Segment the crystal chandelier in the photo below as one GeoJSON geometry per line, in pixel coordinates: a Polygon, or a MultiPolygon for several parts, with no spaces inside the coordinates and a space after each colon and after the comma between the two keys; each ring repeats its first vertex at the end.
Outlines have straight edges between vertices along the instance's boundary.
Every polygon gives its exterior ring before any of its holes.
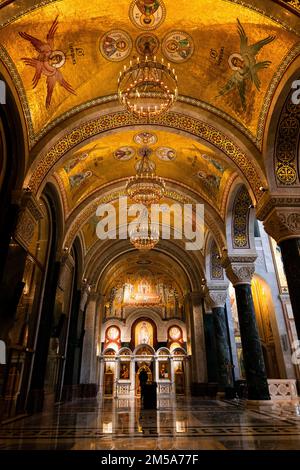
{"type": "Polygon", "coordinates": [[[136,167],[137,174],[129,179],[126,186],[127,195],[136,203],[143,204],[145,208],[141,216],[139,223],[129,234],[131,243],[139,250],[150,250],[159,242],[159,227],[154,227],[150,220],[148,212],[151,204],[157,204],[163,196],[165,192],[165,183],[163,178],[157,176],[155,172],[156,168],[155,163],[149,159],[152,151],[149,147],[144,147],[140,149],[141,159],[137,162],[136,167]]]}
{"type": "Polygon", "coordinates": [[[157,204],[163,196],[165,192],[165,184],[164,179],[156,175],[155,171],[156,167],[154,162],[150,160],[151,150],[147,146],[139,151],[142,157],[138,162],[136,166],[137,174],[129,178],[126,187],[127,195],[136,203],[143,204],[146,206],[153,204],[157,204]]]}
{"type": "Polygon", "coordinates": [[[146,55],[142,59],[138,58],[135,62],[130,61],[129,67],[124,66],[124,70],[120,72],[118,83],[118,94],[120,102],[131,113],[139,118],[156,118],[163,114],[171,107],[178,97],[177,76],[174,69],[171,69],[170,64],[165,65],[163,58],[160,63],[155,57],[146,55]]]}
{"type": "Polygon", "coordinates": [[[155,227],[156,226],[151,226],[151,221],[148,215],[148,211],[145,207],[145,212],[142,214],[141,219],[136,227],[129,232],[130,241],[134,246],[135,248],[140,250],[147,251],[153,249],[159,241],[159,228],[155,227]]]}

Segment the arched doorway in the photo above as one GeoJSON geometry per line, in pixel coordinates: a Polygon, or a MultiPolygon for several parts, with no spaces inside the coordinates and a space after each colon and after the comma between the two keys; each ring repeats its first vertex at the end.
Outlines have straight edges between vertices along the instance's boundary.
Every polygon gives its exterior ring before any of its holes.
{"type": "Polygon", "coordinates": [[[153,382],[153,378],[152,363],[149,365],[146,363],[142,363],[139,367],[137,364],[138,369],[136,374],[135,383],[135,394],[136,396],[140,396],[141,395],[140,378],[139,378],[141,371],[143,371],[144,370],[147,374],[148,378],[147,383],[151,383],[153,382]]]}
{"type": "MultiPolygon", "coordinates": [[[[140,388],[140,383],[139,376],[142,370],[146,371],[148,378],[147,383],[152,383],[155,379],[155,365],[154,360],[155,352],[153,348],[149,345],[145,344],[141,344],[136,348],[134,352],[135,372],[135,396],[140,396],[141,391],[140,388]]],[[[137,322],[137,326],[141,325],[141,329],[144,325],[145,321],[143,318],[142,322],[137,322]]]]}
{"type": "Polygon", "coordinates": [[[255,311],[258,328],[263,352],[266,370],[268,379],[280,377],[280,373],[278,363],[275,346],[275,341],[271,318],[275,316],[271,290],[267,282],[256,274],[253,278],[251,285],[255,311]]]}

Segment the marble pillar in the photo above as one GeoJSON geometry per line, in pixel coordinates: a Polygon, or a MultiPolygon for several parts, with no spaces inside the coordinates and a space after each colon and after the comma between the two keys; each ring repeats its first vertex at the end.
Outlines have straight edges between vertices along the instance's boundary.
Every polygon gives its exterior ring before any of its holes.
{"type": "Polygon", "coordinates": [[[254,264],[255,258],[246,260],[240,257],[236,258],[232,257],[226,259],[224,263],[226,270],[227,276],[231,281],[235,289],[241,338],[243,353],[245,372],[246,376],[249,400],[269,400],[270,398],[266,373],[263,354],[258,331],[256,320],[251,288],[251,280],[255,271],[254,264]]]}
{"type": "Polygon", "coordinates": [[[289,294],[296,326],[298,337],[300,340],[300,237],[298,238],[293,238],[282,240],[279,244],[281,251],[283,263],[288,285],[289,290],[289,294]]]}
{"type": "Polygon", "coordinates": [[[266,199],[258,211],[258,216],[263,221],[266,232],[275,240],[281,249],[282,259],[286,276],[293,313],[298,336],[300,340],[300,215],[299,198],[293,197],[286,198],[282,197],[274,197],[266,199]]]}
{"type": "Polygon", "coordinates": [[[221,386],[225,388],[233,386],[232,368],[229,345],[227,331],[225,312],[224,306],[218,306],[212,308],[213,317],[214,323],[214,327],[216,339],[216,344],[218,364],[218,372],[219,382],[221,386]]]}
{"type": "Polygon", "coordinates": [[[208,302],[212,308],[212,312],[214,327],[216,348],[218,369],[218,381],[221,388],[233,387],[232,367],[230,349],[229,340],[227,331],[226,316],[225,305],[227,294],[227,289],[219,288],[215,287],[215,289],[207,289],[207,294],[208,302]]]}
{"type": "Polygon", "coordinates": [[[0,339],[8,344],[12,341],[9,337],[10,330],[14,327],[17,307],[23,292],[24,285],[23,278],[27,257],[33,240],[38,230],[38,225],[43,216],[37,199],[29,192],[21,190],[13,192],[12,198],[11,215],[5,223],[5,227],[0,227],[0,339]]]}
{"type": "Polygon", "coordinates": [[[96,383],[96,375],[97,355],[97,351],[95,346],[95,342],[97,319],[98,304],[99,296],[95,293],[91,293],[88,299],[86,308],[85,325],[82,356],[81,368],[80,383],[83,384],[96,383]]]}
{"type": "Polygon", "coordinates": [[[207,372],[206,357],[205,342],[203,322],[202,293],[190,293],[190,300],[191,314],[190,318],[191,322],[191,335],[192,357],[192,381],[194,385],[195,391],[198,383],[199,384],[207,382],[207,372]]]}
{"type": "Polygon", "coordinates": [[[213,317],[212,311],[206,311],[203,316],[204,329],[205,335],[206,356],[207,364],[207,368],[208,382],[216,383],[218,380],[218,371],[217,354],[215,336],[213,317]]]}

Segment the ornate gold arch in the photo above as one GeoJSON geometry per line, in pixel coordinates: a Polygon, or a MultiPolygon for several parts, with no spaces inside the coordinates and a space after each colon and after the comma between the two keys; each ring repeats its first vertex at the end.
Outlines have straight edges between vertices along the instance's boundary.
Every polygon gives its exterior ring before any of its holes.
{"type": "MultiPolygon", "coordinates": [[[[91,200],[90,204],[86,205],[83,210],[79,211],[75,217],[70,219],[69,225],[66,232],[63,246],[70,248],[77,234],[90,217],[96,213],[97,208],[100,204],[104,204],[112,202],[123,196],[127,196],[125,190],[115,190],[91,200]]],[[[220,227],[215,217],[206,210],[205,217],[205,221],[207,225],[214,233],[215,238],[220,250],[226,245],[225,236],[220,227]]],[[[196,200],[187,195],[183,195],[173,189],[166,191],[166,196],[172,200],[181,204],[194,204],[196,200]]]]}
{"type": "MultiPolygon", "coordinates": [[[[266,180],[256,161],[252,160],[229,138],[222,132],[211,125],[204,122],[196,118],[182,113],[174,112],[169,112],[158,120],[153,119],[150,124],[181,131],[187,133],[212,145],[225,154],[242,172],[254,194],[257,201],[263,196],[259,188],[266,185],[266,180]]],[[[64,155],[78,145],[93,137],[106,132],[131,126],[136,126],[149,124],[138,119],[124,112],[120,111],[111,113],[86,122],[79,126],[73,129],[55,143],[39,161],[28,183],[28,185],[35,195],[51,170],[64,155]]]]}

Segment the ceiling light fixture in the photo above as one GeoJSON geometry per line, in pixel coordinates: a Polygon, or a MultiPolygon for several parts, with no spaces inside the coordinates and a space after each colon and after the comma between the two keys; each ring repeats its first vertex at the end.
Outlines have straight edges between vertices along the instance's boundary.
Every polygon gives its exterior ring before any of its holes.
{"type": "Polygon", "coordinates": [[[155,227],[156,226],[151,226],[151,221],[148,215],[147,209],[142,216],[141,220],[137,226],[129,232],[130,241],[136,249],[144,251],[148,251],[154,248],[159,241],[159,228],[155,227]]]}
{"type": "Polygon", "coordinates": [[[172,69],[169,63],[166,66],[163,59],[159,62],[156,57],[146,55],[142,59],[138,58],[135,62],[130,61],[129,66],[125,65],[123,71],[121,71],[118,81],[118,94],[120,103],[132,114],[140,119],[145,118],[148,120],[159,117],[169,109],[177,99],[178,95],[177,76],[174,68],[172,69]]]}
{"type": "Polygon", "coordinates": [[[126,191],[128,195],[135,203],[144,205],[145,209],[141,216],[139,223],[129,234],[131,243],[139,250],[150,250],[159,242],[159,227],[155,227],[151,222],[149,216],[149,211],[151,204],[157,204],[165,194],[165,181],[160,177],[155,174],[156,166],[154,162],[150,160],[151,149],[147,147],[140,148],[141,157],[136,164],[136,175],[129,178],[126,187],[126,191]]]}
{"type": "Polygon", "coordinates": [[[154,162],[150,160],[151,150],[147,147],[143,147],[141,151],[142,158],[138,162],[136,166],[137,174],[129,178],[126,187],[127,195],[136,203],[143,204],[146,206],[153,204],[157,204],[163,196],[165,192],[165,183],[163,179],[155,174],[156,166],[154,162]]]}

